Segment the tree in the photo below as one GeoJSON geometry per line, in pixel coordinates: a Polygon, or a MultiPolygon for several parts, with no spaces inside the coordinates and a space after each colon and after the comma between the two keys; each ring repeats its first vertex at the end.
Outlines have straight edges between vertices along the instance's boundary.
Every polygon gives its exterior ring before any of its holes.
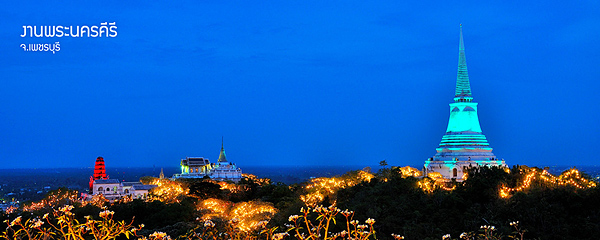
{"type": "Polygon", "coordinates": [[[380,160],[379,164],[381,167],[385,169],[388,164],[386,160],[385,159],[381,161],[380,160]]]}
{"type": "Polygon", "coordinates": [[[216,198],[220,198],[223,192],[221,189],[220,185],[210,182],[206,181],[202,181],[200,182],[195,182],[189,185],[189,196],[191,196],[200,199],[216,198]]]}

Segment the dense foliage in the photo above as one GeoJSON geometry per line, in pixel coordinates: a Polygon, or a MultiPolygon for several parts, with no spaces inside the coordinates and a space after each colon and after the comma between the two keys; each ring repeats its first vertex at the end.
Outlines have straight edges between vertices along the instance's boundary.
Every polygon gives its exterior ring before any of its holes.
{"type": "Polygon", "coordinates": [[[498,231],[508,235],[514,230],[509,224],[514,221],[519,221],[528,231],[526,235],[527,239],[597,239],[600,234],[600,189],[596,187],[587,189],[577,189],[568,186],[560,187],[550,186],[542,182],[535,182],[526,192],[519,192],[509,198],[500,198],[498,189],[504,184],[515,185],[522,181],[523,175],[519,173],[519,167],[515,167],[509,173],[499,168],[482,168],[469,172],[469,178],[462,184],[458,184],[454,191],[437,190],[430,194],[425,193],[416,188],[417,179],[412,177],[404,178],[397,171],[393,171],[385,181],[379,178],[339,191],[337,195],[338,207],[356,210],[358,219],[370,217],[379,220],[375,226],[383,240],[393,233],[403,234],[408,239],[437,239],[443,235],[459,236],[463,231],[474,231],[485,225],[497,226],[498,231]]]}
{"type": "Polygon", "coordinates": [[[501,168],[477,168],[469,171],[467,180],[462,183],[451,182],[441,185],[438,179],[422,178],[411,168],[386,167],[374,174],[363,171],[353,171],[341,176],[330,178],[319,178],[300,185],[288,185],[248,176],[238,183],[213,181],[209,179],[190,179],[183,181],[171,181],[166,179],[146,178],[141,180],[161,186],[151,192],[153,197],[145,201],[126,199],[112,204],[100,197],[91,202],[77,202],[73,191],[62,189],[49,193],[43,201],[31,203],[21,209],[0,214],[0,219],[16,230],[4,234],[23,234],[34,223],[51,230],[52,218],[45,219],[48,213],[57,219],[67,217],[74,223],[103,226],[109,221],[123,222],[121,234],[137,234],[156,239],[164,235],[187,237],[191,239],[224,239],[234,235],[240,238],[266,239],[299,238],[296,234],[304,234],[320,239],[326,236],[348,239],[354,234],[363,234],[362,239],[419,239],[456,239],[460,236],[481,239],[521,239],[522,229],[526,229],[525,239],[597,239],[600,234],[600,189],[584,175],[571,171],[558,177],[548,175],[541,169],[516,166],[510,170],[501,168]],[[72,210],[56,213],[66,205],[73,205],[72,210]],[[320,230],[312,233],[306,223],[320,230]],[[15,220],[17,216],[23,224],[21,228],[15,220]],[[110,219],[106,217],[97,217],[110,212],[110,219]],[[88,216],[101,220],[93,223],[88,216]],[[143,229],[133,228],[142,224],[143,229]],[[336,207],[321,208],[320,205],[336,207]]]}

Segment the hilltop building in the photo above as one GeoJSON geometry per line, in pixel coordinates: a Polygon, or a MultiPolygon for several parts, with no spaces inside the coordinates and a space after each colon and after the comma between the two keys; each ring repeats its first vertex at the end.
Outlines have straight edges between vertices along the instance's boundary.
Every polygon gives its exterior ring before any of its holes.
{"type": "Polygon", "coordinates": [[[481,129],[478,118],[477,111],[477,107],[478,103],[473,102],[467,69],[462,29],[462,24],[460,30],[459,55],[458,72],[455,93],[454,102],[449,104],[450,108],[450,115],[446,134],[443,136],[435,155],[427,160],[424,165],[424,175],[433,172],[437,172],[447,179],[456,179],[458,182],[464,180],[464,175],[468,167],[489,166],[506,166],[504,159],[499,159],[492,153],[492,149],[481,129]]]}
{"type": "Polygon", "coordinates": [[[210,163],[209,158],[197,157],[186,157],[186,159],[182,159],[180,163],[181,167],[181,174],[175,174],[172,178],[200,178],[209,177],[214,180],[223,181],[228,181],[226,180],[237,182],[242,179],[242,170],[233,163],[228,161],[225,154],[223,143],[222,140],[222,146],[217,163],[210,163]]]}
{"type": "Polygon", "coordinates": [[[107,200],[112,201],[119,199],[123,197],[128,196],[134,199],[144,199],[148,197],[149,190],[150,190],[158,185],[145,185],[140,182],[121,182],[116,179],[100,179],[94,181],[94,186],[93,190],[91,194],[82,195],[85,200],[90,200],[95,195],[102,194],[107,200]]]}
{"type": "Polygon", "coordinates": [[[158,186],[156,185],[145,185],[140,182],[121,182],[116,179],[109,179],[108,175],[106,175],[105,166],[103,157],[98,157],[95,164],[94,175],[90,177],[90,189],[89,193],[82,193],[81,196],[83,200],[91,200],[93,196],[102,194],[105,198],[111,202],[126,196],[132,197],[134,199],[145,199],[148,195],[149,190],[158,186]]]}

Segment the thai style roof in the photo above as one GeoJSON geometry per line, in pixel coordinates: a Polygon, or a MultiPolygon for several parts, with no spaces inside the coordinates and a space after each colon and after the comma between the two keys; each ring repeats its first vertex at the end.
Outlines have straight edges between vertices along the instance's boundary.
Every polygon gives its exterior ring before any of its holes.
{"type": "Polygon", "coordinates": [[[132,186],[139,185],[143,185],[142,183],[138,181],[139,182],[122,182],[122,185],[125,186],[132,186]]]}
{"type": "Polygon", "coordinates": [[[99,180],[94,180],[94,184],[118,184],[120,183],[118,179],[97,179],[99,180]]]}
{"type": "Polygon", "coordinates": [[[202,166],[210,164],[210,162],[208,158],[198,157],[186,157],[186,159],[182,159],[181,164],[187,166],[202,166]]]}
{"type": "Polygon", "coordinates": [[[132,188],[135,190],[149,190],[153,188],[157,187],[157,185],[134,185],[132,188]]]}

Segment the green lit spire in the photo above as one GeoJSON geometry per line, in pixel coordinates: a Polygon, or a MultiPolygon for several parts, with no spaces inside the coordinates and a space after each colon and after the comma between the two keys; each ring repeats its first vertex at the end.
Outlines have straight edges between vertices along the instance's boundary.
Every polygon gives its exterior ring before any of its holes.
{"type": "Polygon", "coordinates": [[[462,29],[462,23],[460,26],[460,34],[459,53],[459,57],[458,70],[456,86],[455,95],[456,98],[465,97],[471,97],[471,91],[468,74],[465,54],[462,29]]]}
{"type": "Polygon", "coordinates": [[[458,70],[454,102],[449,104],[450,115],[447,129],[439,145],[436,149],[436,154],[425,162],[424,169],[425,174],[436,172],[441,174],[445,179],[456,179],[456,181],[463,181],[465,176],[465,168],[484,166],[506,166],[505,161],[499,159],[493,154],[492,149],[481,129],[477,112],[478,103],[473,102],[468,75],[464,47],[462,28],[461,24],[460,31],[459,58],[458,70]]]}
{"type": "Polygon", "coordinates": [[[218,162],[227,162],[226,156],[225,154],[223,140],[223,136],[222,139],[222,147],[220,153],[220,155],[218,159],[218,162]]]}

